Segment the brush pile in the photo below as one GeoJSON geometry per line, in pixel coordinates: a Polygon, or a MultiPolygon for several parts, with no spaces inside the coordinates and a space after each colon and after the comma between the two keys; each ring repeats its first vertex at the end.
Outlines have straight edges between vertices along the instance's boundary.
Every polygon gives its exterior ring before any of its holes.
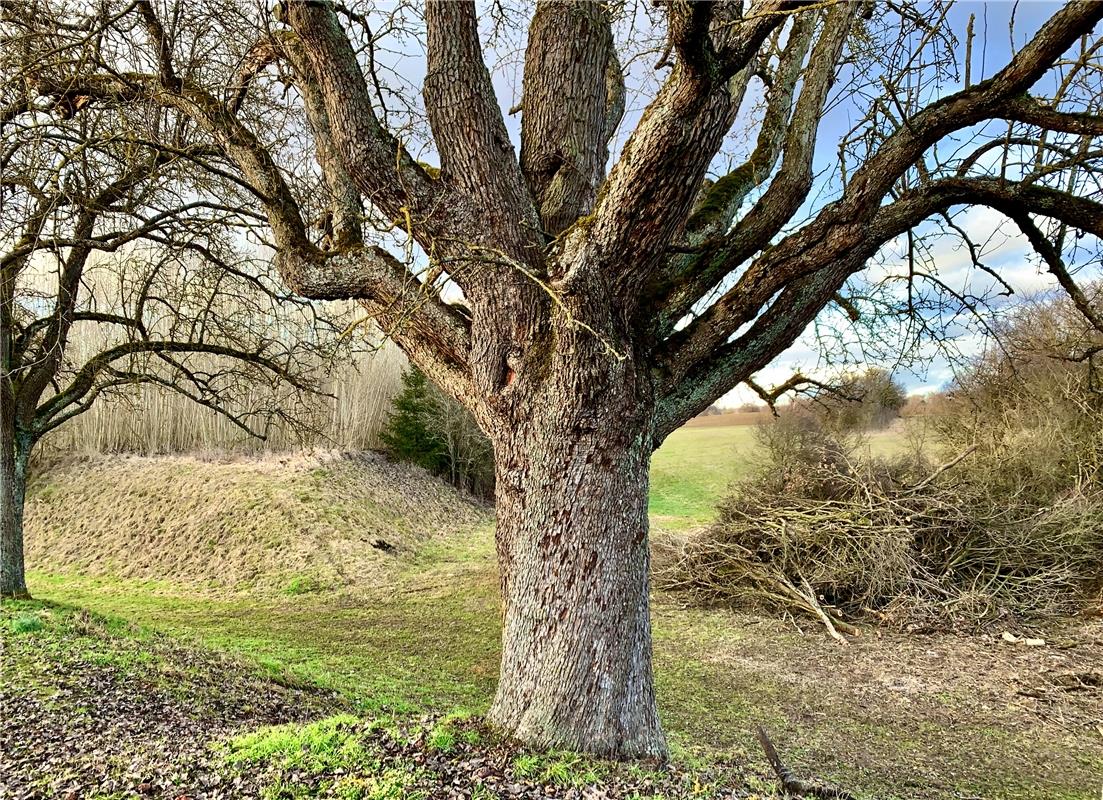
{"type": "MultiPolygon", "coordinates": [[[[1021,497],[993,495],[987,487],[974,485],[966,474],[978,457],[975,451],[942,472],[919,459],[857,460],[850,450],[814,428],[795,436],[797,448],[773,457],[767,470],[740,485],[721,505],[719,522],[662,559],[656,582],[665,588],[687,590],[703,601],[719,601],[817,617],[834,629],[849,632],[851,621],[866,620],[915,629],[979,623],[1012,614],[1020,617],[1074,612],[1099,601],[1103,578],[1103,493],[1099,487],[1079,486],[1041,507],[1021,497]]],[[[778,422],[777,430],[800,423],[778,422]]]]}
{"type": "Polygon", "coordinates": [[[860,458],[858,443],[830,434],[814,415],[790,414],[758,430],[766,460],[758,474],[739,484],[720,506],[718,523],[658,556],[657,585],[690,592],[703,601],[760,607],[818,618],[833,632],[847,632],[854,621],[868,621],[915,630],[978,626],[992,621],[1101,610],[1103,587],[1103,375],[1097,365],[1054,355],[1082,350],[1096,340],[1067,342],[1069,326],[1056,319],[1062,307],[1040,306],[1007,328],[1005,342],[1015,361],[1002,354],[980,360],[945,401],[942,414],[927,420],[929,443],[893,460],[860,458]],[[937,467],[922,454],[934,452],[943,463],[937,467]]]}

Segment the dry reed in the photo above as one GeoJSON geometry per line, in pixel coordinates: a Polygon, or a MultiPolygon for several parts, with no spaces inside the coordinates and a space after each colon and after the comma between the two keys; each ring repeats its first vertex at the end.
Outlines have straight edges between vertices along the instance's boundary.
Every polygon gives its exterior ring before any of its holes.
{"type": "MultiPolygon", "coordinates": [[[[249,419],[253,426],[261,428],[265,438],[252,437],[224,415],[156,385],[134,385],[104,396],[91,409],[61,426],[43,441],[45,451],[85,454],[118,453],[160,454],[173,453],[201,454],[283,452],[309,447],[337,447],[349,450],[379,449],[379,434],[387,420],[394,395],[401,389],[401,375],[408,362],[400,350],[388,341],[375,348],[352,355],[333,365],[318,364],[316,382],[320,394],[302,393],[286,387],[259,384],[241,388],[228,409],[233,415],[249,419]]],[[[103,345],[97,330],[80,328],[69,348],[75,359],[103,345]]]]}

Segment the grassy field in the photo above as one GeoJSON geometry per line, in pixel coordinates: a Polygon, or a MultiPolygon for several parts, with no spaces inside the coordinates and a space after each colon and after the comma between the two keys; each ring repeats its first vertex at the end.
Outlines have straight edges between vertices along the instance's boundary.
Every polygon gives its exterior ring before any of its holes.
{"type": "Polygon", "coordinates": [[[730,483],[753,472],[756,462],[755,427],[742,425],[738,426],[707,428],[684,428],[673,433],[653,457],[649,507],[653,522],[656,526],[676,529],[704,524],[713,516],[715,505],[730,483]]]}
{"type": "MultiPolygon", "coordinates": [[[[743,418],[751,415],[759,420],[770,418],[761,412],[753,415],[730,414],[701,418],[706,421],[722,420],[727,416],[740,418],[740,424],[724,426],[711,425],[687,426],[673,433],[654,455],[651,469],[650,512],[655,527],[677,530],[706,524],[714,516],[716,504],[731,483],[750,474],[761,466],[761,455],[756,439],[756,425],[746,423],[743,418]]],[[[866,435],[863,447],[875,456],[889,456],[900,452],[908,446],[908,438],[900,431],[878,431],[866,435]]]]}
{"type": "MultiPolygon", "coordinates": [[[[767,766],[754,739],[754,725],[765,724],[795,770],[817,774],[867,798],[1096,798],[1103,769],[1103,746],[1091,720],[1103,718],[1103,702],[1096,696],[1050,691],[1046,682],[1056,667],[1087,670],[1103,656],[1103,638],[1097,627],[1061,633],[1064,648],[1013,649],[997,635],[968,638],[949,636],[916,637],[877,632],[842,648],[825,638],[815,624],[774,619],[736,611],[686,607],[679,596],[659,594],[654,597],[655,660],[660,707],[677,759],[705,770],[710,764],[736,765],[756,796],[772,796],[767,766]]],[[[429,711],[486,710],[495,687],[499,649],[499,619],[492,522],[488,519],[395,557],[388,571],[355,590],[323,590],[307,582],[280,592],[234,591],[216,587],[32,572],[31,589],[42,602],[93,610],[200,646],[241,656],[283,685],[333,688],[356,713],[387,716],[429,711]]],[[[706,524],[727,484],[756,467],[752,427],[679,430],[654,457],[651,513],[657,527],[675,530],[706,524]]],[[[900,438],[882,434],[870,443],[881,453],[903,447],[900,438]]]]}

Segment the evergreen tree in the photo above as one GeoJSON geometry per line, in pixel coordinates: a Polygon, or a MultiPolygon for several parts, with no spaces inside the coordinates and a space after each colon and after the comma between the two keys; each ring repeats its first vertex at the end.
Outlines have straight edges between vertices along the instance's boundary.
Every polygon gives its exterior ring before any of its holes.
{"type": "Polygon", "coordinates": [[[403,374],[403,389],[395,399],[392,412],[387,425],[381,435],[381,439],[395,458],[417,464],[436,474],[446,473],[449,469],[448,456],[445,444],[431,428],[436,402],[435,394],[425,375],[414,366],[403,374]]]}

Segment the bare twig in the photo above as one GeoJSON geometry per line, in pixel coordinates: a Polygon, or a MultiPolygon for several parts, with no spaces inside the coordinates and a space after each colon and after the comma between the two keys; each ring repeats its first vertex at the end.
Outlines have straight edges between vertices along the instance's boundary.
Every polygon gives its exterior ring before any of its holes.
{"type": "Polygon", "coordinates": [[[974,444],[958,455],[951,460],[941,465],[931,474],[926,478],[918,483],[906,489],[905,493],[915,492],[927,486],[941,474],[957,465],[977,449],[977,445],[974,444]]]}
{"type": "Polygon", "coordinates": [[[830,798],[836,800],[854,800],[853,795],[841,789],[816,783],[803,781],[795,777],[791,770],[784,764],[763,727],[757,725],[756,730],[757,738],[763,749],[767,759],[775,773],[784,792],[800,797],[830,798]]]}

